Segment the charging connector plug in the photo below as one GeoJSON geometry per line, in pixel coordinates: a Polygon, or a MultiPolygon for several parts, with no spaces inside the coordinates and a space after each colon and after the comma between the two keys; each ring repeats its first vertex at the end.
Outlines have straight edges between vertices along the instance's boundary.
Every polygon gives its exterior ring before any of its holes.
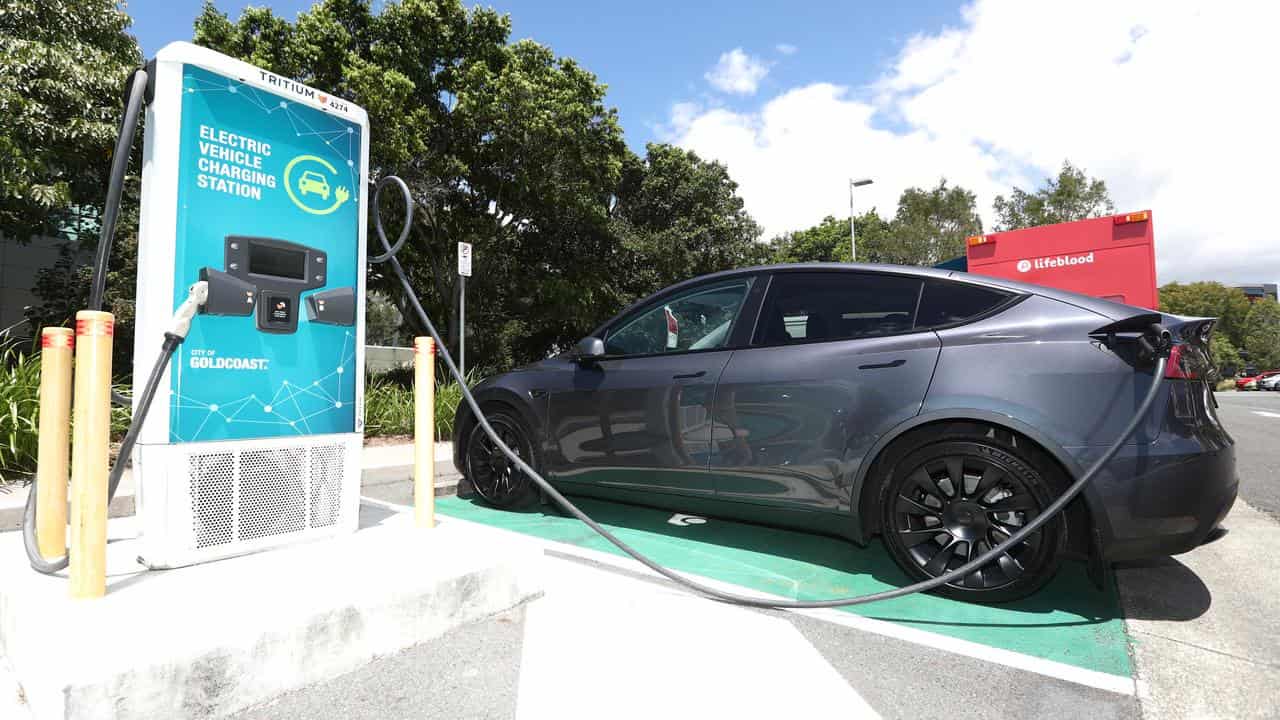
{"type": "Polygon", "coordinates": [[[171,327],[167,334],[174,335],[181,339],[185,339],[189,331],[193,317],[208,300],[209,288],[207,281],[202,280],[194,283],[189,287],[188,296],[175,312],[172,321],[171,327]]]}

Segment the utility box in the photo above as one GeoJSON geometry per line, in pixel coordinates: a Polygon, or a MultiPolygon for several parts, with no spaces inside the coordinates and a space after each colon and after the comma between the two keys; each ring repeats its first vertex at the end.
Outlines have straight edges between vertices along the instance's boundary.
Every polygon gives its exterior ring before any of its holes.
{"type": "Polygon", "coordinates": [[[143,537],[143,561],[150,567],[172,567],[248,552],[300,539],[353,531],[357,525],[363,424],[365,228],[369,128],[365,111],[344,100],[187,42],[164,47],[151,64],[145,131],[138,268],[135,369],[153,365],[172,315],[196,280],[210,282],[211,296],[174,357],[141,432],[134,457],[143,537]]]}
{"type": "Polygon", "coordinates": [[[1152,212],[1143,211],[976,236],[967,239],[967,272],[1047,286],[1152,309],[1158,305],[1152,212]]]}

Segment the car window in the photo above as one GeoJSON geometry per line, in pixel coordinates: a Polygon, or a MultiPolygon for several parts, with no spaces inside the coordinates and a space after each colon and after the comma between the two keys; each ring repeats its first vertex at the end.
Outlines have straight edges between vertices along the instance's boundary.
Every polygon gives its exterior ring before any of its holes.
{"type": "Polygon", "coordinates": [[[1012,297],[1011,293],[963,283],[939,280],[930,280],[925,283],[916,324],[917,328],[935,327],[959,323],[989,312],[1007,301],[1012,297]]]}
{"type": "Polygon", "coordinates": [[[733,323],[742,306],[752,281],[751,277],[700,287],[661,302],[624,321],[616,330],[610,330],[605,337],[606,354],[613,355],[656,354],[720,348],[727,343],[733,323]]]}
{"type": "Polygon", "coordinates": [[[847,272],[791,272],[775,274],[770,285],[755,333],[754,345],[773,345],[822,340],[864,338],[912,331],[922,280],[907,277],[847,272]]]}

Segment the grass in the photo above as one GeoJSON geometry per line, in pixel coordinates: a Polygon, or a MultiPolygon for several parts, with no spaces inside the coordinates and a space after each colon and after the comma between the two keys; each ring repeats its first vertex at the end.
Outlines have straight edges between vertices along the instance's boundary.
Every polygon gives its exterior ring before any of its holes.
{"type": "MultiPolygon", "coordinates": [[[[401,370],[368,377],[365,388],[365,435],[369,437],[396,435],[412,435],[414,431],[414,396],[412,384],[412,373],[401,370]]],[[[437,382],[435,393],[435,436],[437,440],[451,439],[455,413],[462,398],[461,387],[455,382],[437,382]]],[[[468,372],[468,385],[475,384],[475,376],[468,372]]]]}
{"type": "Polygon", "coordinates": [[[22,350],[28,343],[15,341],[4,341],[0,346],[0,484],[14,481],[34,472],[38,445],[38,421],[40,371],[38,355],[22,350]]]}

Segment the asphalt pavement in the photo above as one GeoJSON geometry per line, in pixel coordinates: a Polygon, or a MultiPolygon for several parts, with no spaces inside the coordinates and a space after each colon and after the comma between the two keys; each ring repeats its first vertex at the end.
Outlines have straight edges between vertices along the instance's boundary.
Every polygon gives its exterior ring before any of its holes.
{"type": "Polygon", "coordinates": [[[1228,391],[1215,394],[1219,402],[1218,415],[1224,426],[1236,441],[1237,470],[1241,481],[1240,498],[1253,507],[1280,521],[1280,392],[1250,392],[1228,391]]]}

